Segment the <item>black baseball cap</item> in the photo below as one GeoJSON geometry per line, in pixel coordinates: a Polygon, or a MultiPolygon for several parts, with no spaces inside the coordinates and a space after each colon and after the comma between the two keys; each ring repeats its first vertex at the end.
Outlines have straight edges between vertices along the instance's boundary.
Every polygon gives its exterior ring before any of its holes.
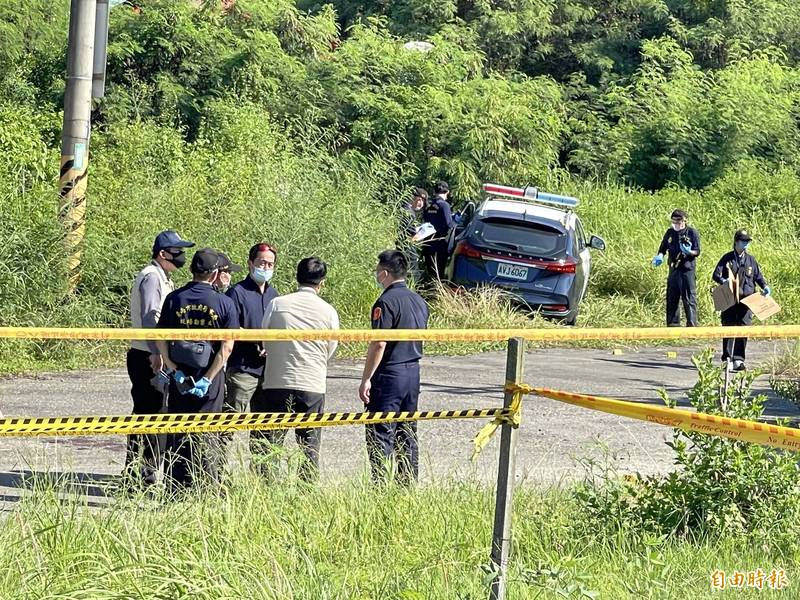
{"type": "Polygon", "coordinates": [[[242,267],[232,262],[227,254],[219,252],[220,264],[219,269],[226,272],[233,273],[242,271],[242,267]]]}
{"type": "Polygon", "coordinates": [[[193,256],[191,264],[191,272],[194,274],[206,275],[220,268],[222,263],[220,255],[217,251],[210,248],[203,248],[197,250],[193,256]]]}
{"type": "Polygon", "coordinates": [[[752,238],[746,229],[740,229],[735,232],[734,241],[744,241],[748,242],[752,240],[752,238]]]}
{"type": "Polygon", "coordinates": [[[174,230],[165,230],[158,234],[155,239],[153,247],[153,255],[158,254],[161,250],[165,250],[171,248],[185,248],[194,247],[196,243],[182,239],[180,235],[174,230]]]}
{"type": "Polygon", "coordinates": [[[682,210],[678,209],[677,209],[672,212],[671,219],[675,220],[678,219],[687,220],[688,216],[686,212],[682,210]]]}
{"type": "Polygon", "coordinates": [[[449,192],[449,186],[447,182],[445,181],[439,180],[435,185],[435,193],[439,194],[449,192]]]}

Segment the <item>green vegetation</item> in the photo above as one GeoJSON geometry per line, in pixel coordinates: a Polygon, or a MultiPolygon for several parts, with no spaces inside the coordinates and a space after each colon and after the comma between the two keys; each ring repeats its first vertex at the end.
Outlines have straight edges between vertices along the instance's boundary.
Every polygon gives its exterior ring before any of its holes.
{"type": "MultiPolygon", "coordinates": [[[[201,244],[222,247],[241,262],[250,243],[264,237],[282,249],[275,285],[291,290],[294,260],[313,252],[332,265],[327,297],[341,310],[345,327],[365,326],[374,294],[370,271],[376,252],[394,243],[397,204],[411,186],[449,179],[457,206],[477,197],[480,182],[491,180],[579,195],[587,230],[607,238],[608,251],[594,254],[595,267],[580,326],[646,326],[662,324],[665,271],[648,266],[674,207],[684,207],[702,234],[704,252],[699,261],[700,321],[708,325],[717,322],[709,300],[710,272],[737,227],[750,227],[755,237],[753,248],[783,309],[773,322],[796,322],[800,316],[796,255],[800,248],[798,131],[800,7],[792,0],[723,3],[680,0],[518,0],[472,3],[424,0],[390,2],[249,0],[221,3],[214,0],[130,0],[112,10],[107,95],[95,104],[83,278],[76,296],[65,297],[63,235],[56,218],[56,190],[68,9],[67,0],[0,0],[0,164],[8,183],[0,195],[0,231],[5,251],[0,259],[0,325],[125,325],[131,277],[148,258],[150,241],[159,229],[173,227],[201,244]],[[430,53],[404,49],[409,39],[433,43],[430,53]]],[[[0,372],[114,362],[122,347],[109,344],[21,341],[0,343],[0,372]]],[[[447,297],[434,301],[434,324],[451,326],[541,324],[512,314],[498,296],[480,298],[447,297]]],[[[487,346],[463,345],[457,351],[474,351],[487,346]]],[[[452,344],[430,349],[453,353],[452,344]]]]}
{"type": "MultiPolygon", "coordinates": [[[[477,479],[439,480],[411,491],[393,486],[377,489],[364,479],[330,481],[320,487],[303,484],[296,476],[297,463],[290,459],[288,471],[268,485],[248,473],[237,472],[222,491],[202,489],[179,500],[155,496],[115,497],[109,483],[107,500],[90,507],[85,497],[62,493],[81,485],[66,478],[55,483],[43,474],[28,481],[31,490],[12,508],[0,533],[0,597],[105,598],[127,597],[148,598],[336,598],[395,599],[484,598],[493,574],[489,559],[494,493],[477,479]]],[[[514,498],[514,554],[510,566],[509,598],[708,598],[711,572],[783,569],[793,588],[798,558],[800,472],[794,456],[756,445],[676,432],[671,445],[681,469],[668,475],[643,478],[622,475],[601,463],[588,462],[584,481],[546,490],[521,485],[514,498]]],[[[689,396],[694,407],[718,414],[720,374],[706,354],[696,359],[701,378],[689,396]]],[[[762,399],[750,397],[751,375],[737,375],[725,415],[757,419],[761,414],[762,399]]],[[[741,597],[756,597],[757,589],[742,590],[741,597]]]]}

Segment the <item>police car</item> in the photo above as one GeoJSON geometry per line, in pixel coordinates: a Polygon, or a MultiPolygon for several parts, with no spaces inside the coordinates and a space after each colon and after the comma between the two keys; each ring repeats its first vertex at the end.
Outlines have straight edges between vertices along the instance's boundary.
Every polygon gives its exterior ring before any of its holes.
{"type": "Polygon", "coordinates": [[[446,277],[455,285],[468,288],[489,284],[503,289],[532,309],[568,324],[576,323],[580,303],[586,293],[591,265],[590,249],[605,250],[605,242],[597,236],[587,238],[580,220],[573,210],[578,204],[578,199],[541,192],[534,187],[516,188],[487,183],[482,187],[487,197],[477,209],[470,203],[461,213],[461,223],[451,234],[451,253],[446,277]]]}

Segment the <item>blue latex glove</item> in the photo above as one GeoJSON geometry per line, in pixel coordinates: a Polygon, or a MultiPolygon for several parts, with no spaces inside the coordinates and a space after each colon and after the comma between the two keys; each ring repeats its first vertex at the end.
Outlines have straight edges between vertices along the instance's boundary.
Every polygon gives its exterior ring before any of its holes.
{"type": "Polygon", "coordinates": [[[200,397],[207,395],[211,382],[208,378],[204,377],[197,381],[193,389],[187,393],[200,397]]]}
{"type": "Polygon", "coordinates": [[[680,245],[680,249],[683,254],[687,256],[691,255],[692,251],[691,244],[689,243],[681,243],[680,245]]]}
{"type": "Polygon", "coordinates": [[[185,374],[183,374],[181,370],[176,370],[173,376],[176,382],[179,384],[184,382],[186,378],[185,374]]]}
{"type": "Polygon", "coordinates": [[[664,261],[664,258],[662,254],[657,254],[652,260],[652,265],[657,267],[662,265],[664,261]]]}
{"type": "Polygon", "coordinates": [[[761,291],[762,296],[770,296],[771,294],[771,288],[768,286],[767,286],[763,288],[762,293],[761,291]]]}
{"type": "Polygon", "coordinates": [[[453,219],[455,224],[459,225],[462,224],[463,220],[463,214],[462,216],[459,212],[458,214],[454,215],[453,219]]]}

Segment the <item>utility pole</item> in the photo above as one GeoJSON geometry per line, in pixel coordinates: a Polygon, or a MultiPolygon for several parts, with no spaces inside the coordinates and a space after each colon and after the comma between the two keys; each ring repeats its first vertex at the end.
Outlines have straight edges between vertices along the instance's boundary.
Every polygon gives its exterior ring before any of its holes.
{"type": "Polygon", "coordinates": [[[62,138],[61,165],[59,183],[60,197],[59,216],[66,233],[65,242],[68,265],[68,287],[70,294],[74,292],[80,277],[80,267],[85,225],[88,155],[91,126],[91,113],[97,0],[71,0],[66,84],[62,138]]]}

